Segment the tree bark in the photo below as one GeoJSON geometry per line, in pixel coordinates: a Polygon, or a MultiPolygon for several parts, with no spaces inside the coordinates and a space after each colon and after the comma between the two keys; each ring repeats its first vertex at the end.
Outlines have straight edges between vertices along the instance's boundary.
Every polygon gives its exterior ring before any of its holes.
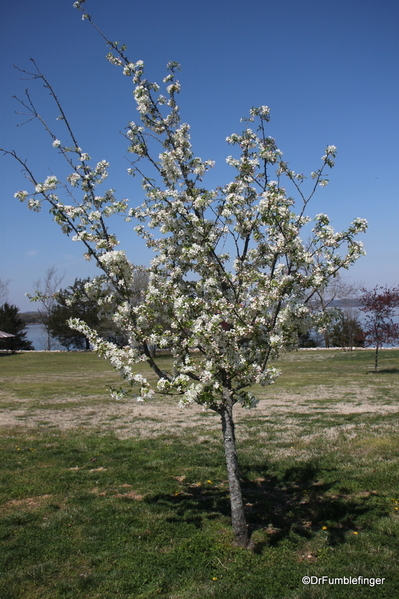
{"type": "Polygon", "coordinates": [[[220,408],[219,412],[221,416],[224,444],[226,462],[229,486],[230,496],[232,526],[234,535],[235,544],[244,548],[248,547],[250,540],[248,528],[245,517],[240,478],[239,475],[238,462],[235,439],[233,412],[233,403],[230,396],[225,404],[220,408]]]}

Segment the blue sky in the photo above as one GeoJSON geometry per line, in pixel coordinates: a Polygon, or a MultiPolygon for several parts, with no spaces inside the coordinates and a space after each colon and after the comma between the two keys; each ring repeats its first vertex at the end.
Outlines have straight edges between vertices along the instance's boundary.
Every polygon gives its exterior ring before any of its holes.
{"type": "MultiPolygon", "coordinates": [[[[306,175],[318,167],[326,144],[338,146],[337,166],[331,171],[330,184],[316,194],[308,214],[327,212],[338,231],[358,216],[369,220],[369,231],[362,237],[367,253],[346,275],[347,280],[362,281],[366,286],[399,284],[398,182],[399,130],[399,5],[397,1],[339,0],[329,4],[315,0],[253,0],[250,4],[240,1],[204,0],[200,3],[180,0],[136,2],[129,0],[87,0],[86,9],[111,40],[127,43],[130,60],[144,60],[148,78],[161,82],[165,64],[172,59],[182,63],[180,104],[183,120],[190,123],[194,150],[199,156],[216,160],[216,167],[208,179],[209,187],[227,183],[234,173],[224,162],[231,150],[224,141],[227,135],[241,130],[240,117],[245,116],[251,106],[266,104],[272,108],[269,131],[293,169],[306,175]]],[[[105,60],[107,50],[103,41],[72,7],[72,0],[16,0],[2,5],[0,26],[1,114],[0,147],[16,150],[42,181],[50,174],[66,172],[49,140],[36,121],[17,127],[24,119],[13,112],[19,108],[12,96],[21,96],[27,86],[42,116],[46,116],[61,140],[66,139],[46,92],[36,82],[23,80],[13,64],[29,69],[32,56],[55,88],[84,151],[96,160],[105,159],[111,163],[109,183],[119,196],[140,204],[142,191],[126,173],[125,141],[120,134],[129,120],[137,119],[130,80],[105,60]]],[[[10,279],[9,300],[24,310],[36,308],[24,296],[53,264],[65,276],[63,286],[71,284],[75,278],[95,275],[95,267],[82,259],[83,248],[63,235],[46,211],[34,214],[12,197],[17,190],[28,188],[19,167],[9,156],[1,157],[0,279],[10,279]]],[[[134,263],[148,264],[151,256],[135,236],[131,226],[118,221],[113,229],[121,231],[122,243],[134,263]]]]}

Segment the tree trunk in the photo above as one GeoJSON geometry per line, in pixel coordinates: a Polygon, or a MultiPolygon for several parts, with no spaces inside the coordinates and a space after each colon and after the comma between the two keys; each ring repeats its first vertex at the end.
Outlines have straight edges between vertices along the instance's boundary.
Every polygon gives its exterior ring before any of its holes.
{"type": "Polygon", "coordinates": [[[232,525],[234,536],[235,544],[244,548],[248,547],[250,539],[247,525],[244,513],[244,507],[238,467],[238,463],[235,438],[233,415],[233,404],[231,398],[229,397],[226,404],[222,406],[219,412],[221,416],[225,453],[228,478],[230,495],[232,525]]]}
{"type": "Polygon", "coordinates": [[[377,372],[378,370],[378,353],[379,347],[377,343],[376,348],[375,355],[375,359],[374,372],[377,372]]]}

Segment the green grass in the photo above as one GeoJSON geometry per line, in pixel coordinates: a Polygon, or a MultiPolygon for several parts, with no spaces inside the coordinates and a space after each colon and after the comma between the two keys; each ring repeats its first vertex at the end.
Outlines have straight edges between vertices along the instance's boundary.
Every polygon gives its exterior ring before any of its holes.
{"type": "MultiPolygon", "coordinates": [[[[177,428],[170,421],[164,431],[156,429],[149,438],[119,434],[119,418],[113,413],[105,424],[94,419],[99,410],[112,405],[104,386],[118,382],[117,375],[93,354],[22,354],[0,357],[0,408],[3,418],[22,410],[22,420],[0,429],[0,599],[152,599],[156,597],[167,599],[275,599],[396,597],[399,580],[399,489],[398,450],[399,351],[381,352],[381,374],[372,373],[372,352],[314,352],[289,353],[278,362],[283,374],[274,386],[259,391],[262,398],[273,401],[274,409],[240,413],[237,431],[244,496],[255,543],[254,553],[233,547],[230,527],[228,490],[219,430],[212,426],[212,416],[200,416],[194,428],[177,428]],[[385,577],[384,585],[302,585],[304,575],[339,577],[385,577]],[[72,409],[86,418],[85,408],[94,413],[92,425],[64,428],[63,423],[72,409]],[[367,388],[367,404],[377,410],[361,410],[363,390],[367,388]]],[[[142,411],[142,424],[151,428],[154,420],[142,411]]],[[[181,417],[189,420],[192,416],[188,410],[181,417]]]]}
{"type": "Polygon", "coordinates": [[[13,355],[7,354],[0,355],[0,382],[6,386],[10,398],[16,397],[23,399],[51,399],[66,394],[71,398],[85,396],[89,397],[95,395],[107,396],[106,387],[120,381],[118,375],[107,364],[92,353],[69,352],[65,353],[50,353],[29,352],[13,355]]]}

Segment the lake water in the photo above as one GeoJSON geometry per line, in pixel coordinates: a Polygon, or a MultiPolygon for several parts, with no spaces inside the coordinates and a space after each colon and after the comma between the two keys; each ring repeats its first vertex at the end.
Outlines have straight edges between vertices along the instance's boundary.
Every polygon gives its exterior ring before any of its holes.
{"type": "MultiPolygon", "coordinates": [[[[27,334],[26,336],[28,340],[32,341],[35,350],[46,350],[46,336],[44,326],[41,324],[32,324],[26,326],[26,330],[27,334]]],[[[62,350],[66,351],[66,348],[54,340],[52,350],[62,350]]],[[[384,343],[384,347],[393,347],[390,345],[385,345],[384,343]]]]}
{"type": "MultiPolygon", "coordinates": [[[[44,326],[41,324],[31,324],[26,326],[26,338],[32,342],[35,350],[46,350],[46,335],[44,326]]],[[[52,350],[65,350],[66,348],[54,340],[52,350]]]]}

